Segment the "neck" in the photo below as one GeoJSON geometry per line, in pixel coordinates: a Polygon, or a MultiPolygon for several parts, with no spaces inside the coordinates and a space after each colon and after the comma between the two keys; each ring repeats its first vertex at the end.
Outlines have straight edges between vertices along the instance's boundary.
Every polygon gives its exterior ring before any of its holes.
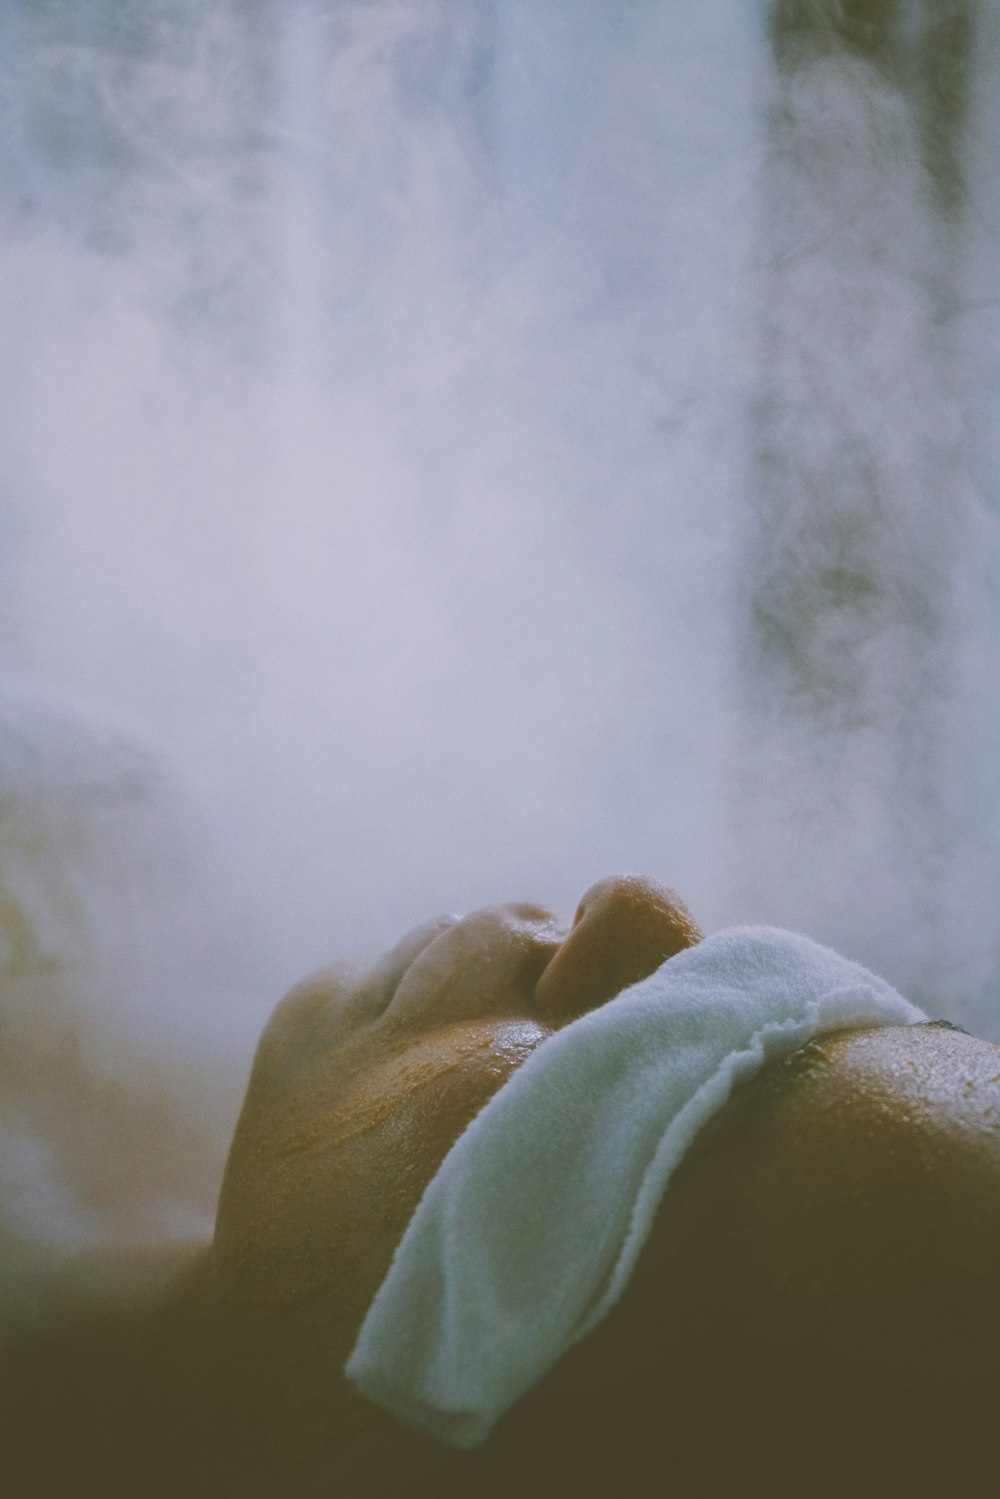
{"type": "Polygon", "coordinates": [[[216,1276],[210,1243],[200,1242],[147,1250],[131,1249],[78,1258],[55,1273],[36,1299],[36,1311],[8,1324],[0,1341],[0,1371],[3,1385],[0,1484],[4,1492],[101,1494],[103,1499],[142,1493],[144,1498],[178,1493],[191,1475],[218,1474],[213,1496],[255,1494],[269,1473],[279,1493],[278,1474],[309,1466],[381,1418],[346,1383],[341,1372],[348,1332],[313,1302],[276,1312],[239,1302],[216,1276]]]}

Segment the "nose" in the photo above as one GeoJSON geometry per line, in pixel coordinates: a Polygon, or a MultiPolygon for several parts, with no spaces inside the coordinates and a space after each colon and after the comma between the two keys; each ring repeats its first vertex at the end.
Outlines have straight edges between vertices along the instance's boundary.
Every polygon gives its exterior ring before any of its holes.
{"type": "Polygon", "coordinates": [[[560,1024],[596,1007],[655,971],[664,961],[700,941],[703,934],[680,898],[669,888],[641,875],[606,878],[588,889],[578,907],[570,933],[544,969],[536,985],[534,999],[539,1016],[560,1024]]]}

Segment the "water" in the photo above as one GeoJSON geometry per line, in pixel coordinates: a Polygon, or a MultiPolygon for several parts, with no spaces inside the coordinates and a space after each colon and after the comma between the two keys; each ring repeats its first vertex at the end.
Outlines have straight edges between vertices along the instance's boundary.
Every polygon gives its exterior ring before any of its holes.
{"type": "Polygon", "coordinates": [[[644,869],[677,886],[707,927],[756,918],[801,927],[877,967],[939,1012],[997,1036],[996,646],[997,189],[993,150],[1000,25],[986,6],[850,7],[847,35],[824,2],[757,8],[740,3],[609,6],[604,0],[334,0],[21,3],[3,12],[2,395],[3,794],[25,819],[12,737],[25,732],[40,762],[81,734],[101,756],[139,755],[151,790],[137,820],[115,776],[116,859],[87,863],[52,809],[67,797],[89,828],[93,790],[74,762],[48,770],[27,852],[5,831],[8,966],[54,961],[96,1034],[114,1034],[115,1070],[139,1080],[186,1046],[221,1068],[217,1117],[231,1109],[259,1022],[285,983],[334,954],[381,947],[427,915],[516,896],[570,911],[582,888],[609,870],[644,869]],[[185,870],[169,881],[134,877],[134,863],[185,870]],[[83,983],[81,941],[105,977],[83,983]]]}

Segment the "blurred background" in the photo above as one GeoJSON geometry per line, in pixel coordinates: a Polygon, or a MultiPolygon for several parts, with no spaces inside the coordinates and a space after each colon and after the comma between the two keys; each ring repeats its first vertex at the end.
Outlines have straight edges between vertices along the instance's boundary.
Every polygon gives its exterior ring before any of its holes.
{"type": "MultiPolygon", "coordinates": [[[[40,1014],[74,1016],[78,1065],[148,1092],[137,1056],[224,1072],[221,1113],[232,1110],[261,1020],[290,981],[331,957],[380,949],[427,915],[518,897],[570,914],[584,886],[609,871],[646,871],[677,887],[707,928],[754,920],[801,928],[876,968],[934,1013],[998,1038],[1000,637],[996,492],[1000,463],[1000,10],[966,0],[266,0],[7,0],[0,13],[1,127],[0,890],[8,1033],[33,1037],[44,1063],[18,1063],[25,1099],[52,1058],[40,1014]]],[[[30,1206],[35,1126],[2,1168],[30,1206]]]]}

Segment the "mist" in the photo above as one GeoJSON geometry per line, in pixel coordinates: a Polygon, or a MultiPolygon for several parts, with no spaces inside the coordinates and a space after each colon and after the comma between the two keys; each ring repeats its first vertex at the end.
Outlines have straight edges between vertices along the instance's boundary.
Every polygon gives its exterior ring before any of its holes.
{"type": "Polygon", "coordinates": [[[202,1124],[222,1140],[260,1023],[287,984],[331,957],[376,951],[429,915],[513,898],[538,900],[569,916],[582,889],[609,871],[643,870],[676,887],[706,928],[764,919],[834,942],[939,1014],[1000,1038],[993,981],[998,945],[996,472],[998,399],[996,115],[1000,22],[970,2],[841,8],[837,3],[609,5],[602,0],[374,0],[25,3],[4,10],[3,391],[0,585],[5,736],[45,770],[28,814],[14,757],[4,754],[4,881],[12,976],[58,970],[75,1035],[114,1035],[93,1065],[144,1088],[147,1066],[220,1078],[202,1124]],[[94,862],[93,776],[51,766],[50,745],[84,742],[89,764],[138,756],[138,776],[104,775],[104,803],[145,809],[118,819],[114,859],[94,862]],[[65,817],[14,854],[16,828],[66,803],[87,833],[67,842],[65,817]]]}

